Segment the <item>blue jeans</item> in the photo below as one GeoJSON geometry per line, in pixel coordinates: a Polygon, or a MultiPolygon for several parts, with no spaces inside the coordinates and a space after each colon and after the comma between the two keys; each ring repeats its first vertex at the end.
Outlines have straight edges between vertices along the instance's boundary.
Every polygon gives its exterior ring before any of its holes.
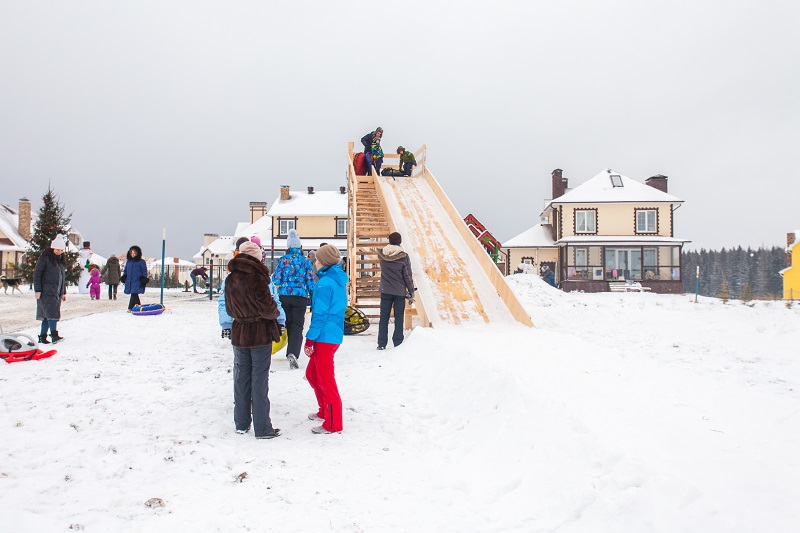
{"type": "Polygon", "coordinates": [[[197,278],[196,274],[190,274],[193,284],[193,289],[196,293],[197,282],[197,278]]]}
{"type": "Polygon", "coordinates": [[[394,330],[392,339],[394,347],[400,345],[404,339],[403,329],[404,325],[404,313],[406,300],[405,296],[392,295],[388,294],[381,294],[379,327],[378,334],[378,347],[386,347],[388,340],[388,330],[390,313],[394,308],[394,330]]]}
{"type": "Polygon", "coordinates": [[[57,324],[58,320],[53,320],[43,319],[41,327],[40,334],[42,336],[46,335],[49,329],[51,333],[57,331],[57,324]]]}
{"type": "Polygon", "coordinates": [[[413,163],[411,162],[404,162],[402,170],[405,176],[411,176],[413,169],[413,163]]]}
{"type": "Polygon", "coordinates": [[[251,419],[251,411],[254,431],[256,437],[265,436],[273,432],[273,428],[270,417],[270,404],[268,396],[269,374],[272,353],[272,349],[271,345],[248,348],[233,347],[234,357],[233,377],[234,381],[234,420],[236,429],[245,430],[250,427],[251,419]]]}

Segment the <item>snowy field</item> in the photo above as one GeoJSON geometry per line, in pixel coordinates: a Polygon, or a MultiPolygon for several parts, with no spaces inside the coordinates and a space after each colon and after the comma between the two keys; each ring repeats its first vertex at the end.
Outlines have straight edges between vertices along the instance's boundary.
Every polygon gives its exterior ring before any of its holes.
{"type": "MultiPolygon", "coordinates": [[[[316,409],[311,388],[280,354],[274,357],[270,384],[273,422],[284,434],[267,442],[234,433],[232,414],[231,346],[220,338],[215,304],[195,297],[171,297],[167,314],[137,318],[119,309],[61,321],[59,331],[66,339],[52,359],[0,366],[0,531],[139,531],[544,532],[797,532],[800,519],[800,305],[788,310],[782,302],[724,303],[716,299],[646,294],[563,294],[532,276],[518,275],[508,279],[538,326],[416,328],[400,348],[376,352],[376,325],[359,337],[347,337],[335,360],[345,411],[345,431],[337,435],[313,435],[306,414],[316,409]],[[146,507],[150,498],[161,498],[165,507],[146,507]]],[[[0,296],[0,321],[35,313],[32,295],[0,296]]]]}

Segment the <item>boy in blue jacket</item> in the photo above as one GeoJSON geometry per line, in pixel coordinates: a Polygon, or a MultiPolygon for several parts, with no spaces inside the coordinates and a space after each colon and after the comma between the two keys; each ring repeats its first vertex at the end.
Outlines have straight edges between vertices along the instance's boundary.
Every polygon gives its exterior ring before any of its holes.
{"type": "Polygon", "coordinates": [[[313,421],[321,421],[322,425],[311,429],[314,434],[327,434],[341,432],[343,428],[342,415],[342,404],[334,374],[334,355],[343,341],[344,327],[344,316],[347,305],[346,289],[348,277],[342,268],[339,250],[334,245],[326,244],[316,252],[315,261],[319,278],[312,299],[312,315],[303,351],[309,358],[306,374],[307,379],[314,391],[319,409],[307,417],[313,421]]]}

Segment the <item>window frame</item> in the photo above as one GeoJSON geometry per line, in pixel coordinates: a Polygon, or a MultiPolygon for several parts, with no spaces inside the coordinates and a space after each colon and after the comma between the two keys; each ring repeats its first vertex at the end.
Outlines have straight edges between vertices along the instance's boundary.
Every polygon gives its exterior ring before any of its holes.
{"type": "Polygon", "coordinates": [[[598,230],[598,208],[575,208],[573,214],[573,233],[577,235],[597,234],[598,230]],[[578,215],[581,214],[586,215],[591,212],[593,216],[593,224],[594,226],[592,230],[578,231],[578,215]]]}
{"type": "Polygon", "coordinates": [[[348,235],[349,225],[349,218],[336,218],[336,226],[335,230],[337,236],[344,236],[348,235]],[[339,224],[344,222],[344,232],[340,231],[339,224]]]}
{"type": "Polygon", "coordinates": [[[278,218],[278,236],[288,236],[288,231],[292,229],[296,229],[297,218],[278,218]],[[288,224],[284,232],[284,223],[288,224]],[[291,223],[291,227],[288,227],[289,223],[291,223]]]}
{"type": "Polygon", "coordinates": [[[634,230],[635,234],[654,235],[659,233],[659,212],[658,208],[652,207],[646,208],[636,208],[634,211],[634,230]],[[645,229],[640,229],[639,222],[639,214],[641,213],[645,215],[644,226],[645,229]],[[649,223],[647,213],[654,213],[652,223],[653,221],[653,230],[648,229],[649,223]]]}

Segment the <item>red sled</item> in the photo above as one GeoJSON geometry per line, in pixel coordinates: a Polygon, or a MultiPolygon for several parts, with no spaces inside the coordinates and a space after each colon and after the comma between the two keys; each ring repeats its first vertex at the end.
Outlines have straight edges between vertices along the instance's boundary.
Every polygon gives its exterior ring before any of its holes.
{"type": "Polygon", "coordinates": [[[354,166],[356,175],[367,175],[367,163],[364,152],[359,152],[354,157],[354,166]]]}
{"type": "Polygon", "coordinates": [[[10,363],[37,360],[48,358],[56,354],[56,350],[51,350],[44,352],[38,349],[21,352],[14,352],[8,353],[4,352],[0,352],[0,356],[5,362],[10,363]]]}

